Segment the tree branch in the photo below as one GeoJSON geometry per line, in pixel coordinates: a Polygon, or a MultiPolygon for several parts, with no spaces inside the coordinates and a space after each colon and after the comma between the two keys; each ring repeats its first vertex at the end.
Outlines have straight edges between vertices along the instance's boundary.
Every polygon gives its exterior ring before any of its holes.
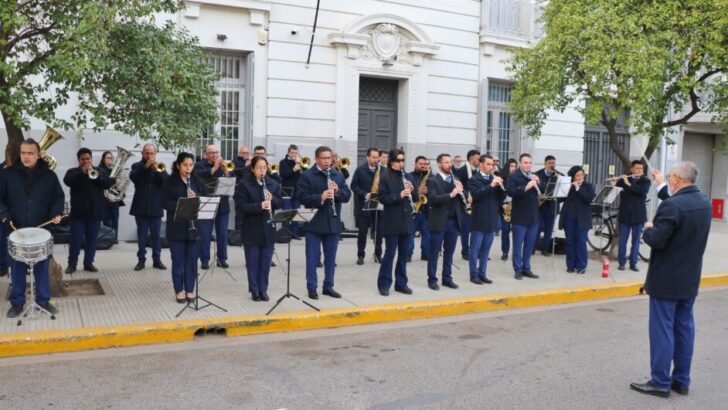
{"type": "Polygon", "coordinates": [[[22,41],[39,35],[43,35],[47,34],[57,26],[53,23],[46,27],[34,29],[30,28],[26,29],[16,36],[16,37],[9,40],[6,46],[6,49],[8,53],[16,44],[22,41]]]}

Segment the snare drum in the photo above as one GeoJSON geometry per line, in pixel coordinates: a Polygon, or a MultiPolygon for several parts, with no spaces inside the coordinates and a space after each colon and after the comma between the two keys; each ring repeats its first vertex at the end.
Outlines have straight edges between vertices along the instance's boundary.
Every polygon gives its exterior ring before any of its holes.
{"type": "Polygon", "coordinates": [[[31,228],[23,228],[12,232],[8,237],[8,251],[10,256],[17,261],[27,263],[36,263],[45,260],[52,254],[53,240],[49,231],[41,228],[29,227],[31,228]]]}

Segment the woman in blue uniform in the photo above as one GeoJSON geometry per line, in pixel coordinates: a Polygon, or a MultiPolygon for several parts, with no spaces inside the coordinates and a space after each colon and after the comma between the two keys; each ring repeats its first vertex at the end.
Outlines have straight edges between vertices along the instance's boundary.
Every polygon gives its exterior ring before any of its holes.
{"type": "Polygon", "coordinates": [[[585,174],[583,168],[579,166],[574,166],[569,170],[568,175],[571,179],[571,186],[567,197],[562,208],[560,218],[560,224],[566,235],[566,254],[567,272],[572,273],[584,274],[587,266],[587,235],[591,225],[591,203],[595,196],[593,185],[585,181],[585,174]]]}

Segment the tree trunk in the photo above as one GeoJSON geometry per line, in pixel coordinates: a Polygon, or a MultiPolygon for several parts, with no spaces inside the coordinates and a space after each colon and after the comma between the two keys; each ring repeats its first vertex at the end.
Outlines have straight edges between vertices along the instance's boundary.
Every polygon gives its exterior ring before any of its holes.
{"type": "Polygon", "coordinates": [[[623,169],[627,170],[630,169],[631,162],[629,157],[627,153],[619,146],[616,131],[616,122],[611,122],[604,124],[607,129],[609,137],[609,145],[612,150],[618,157],[622,161],[623,165],[623,169]]]}
{"type": "Polygon", "coordinates": [[[19,157],[19,149],[20,145],[24,139],[22,129],[10,120],[10,116],[6,113],[2,111],[5,126],[8,137],[8,142],[5,151],[5,162],[6,166],[12,165],[12,162],[19,157]]]}

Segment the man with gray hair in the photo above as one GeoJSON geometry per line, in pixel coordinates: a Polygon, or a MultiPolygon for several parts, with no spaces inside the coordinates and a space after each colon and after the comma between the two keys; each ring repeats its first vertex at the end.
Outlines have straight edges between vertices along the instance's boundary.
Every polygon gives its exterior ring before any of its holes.
{"type": "Polygon", "coordinates": [[[667,186],[671,195],[661,203],[652,222],[645,222],[644,240],[651,248],[650,260],[644,289],[649,295],[649,326],[651,379],[645,383],[632,383],[631,388],[639,392],[668,398],[671,390],[682,395],[688,394],[690,382],[690,369],[693,353],[695,332],[693,314],[693,307],[700,283],[703,257],[711,225],[711,205],[707,197],[699,191],[694,184],[698,176],[698,170],[693,162],[683,162],[674,167],[667,176],[667,186]],[[671,364],[674,368],[670,374],[671,364]]]}

